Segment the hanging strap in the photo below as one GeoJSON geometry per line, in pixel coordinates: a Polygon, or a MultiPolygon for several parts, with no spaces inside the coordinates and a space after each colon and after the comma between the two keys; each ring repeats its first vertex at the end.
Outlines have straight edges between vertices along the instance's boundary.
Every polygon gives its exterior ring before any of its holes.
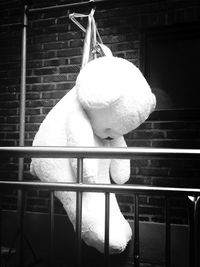
{"type": "Polygon", "coordinates": [[[82,63],[81,68],[83,68],[92,58],[92,51],[94,32],[94,27],[92,26],[93,22],[93,17],[94,11],[92,8],[92,10],[88,16],[88,22],[87,26],[86,33],[84,41],[83,52],[82,63]]]}
{"type": "Polygon", "coordinates": [[[82,31],[86,33],[84,41],[83,52],[81,68],[83,68],[87,63],[96,58],[97,58],[98,53],[100,56],[112,56],[112,53],[110,49],[106,46],[103,43],[97,28],[96,25],[94,17],[95,9],[93,8],[90,13],[91,14],[87,15],[77,13],[73,13],[69,15],[69,17],[82,31]],[[78,22],[76,18],[82,18],[84,17],[88,17],[87,27],[86,29],[78,22]]]}

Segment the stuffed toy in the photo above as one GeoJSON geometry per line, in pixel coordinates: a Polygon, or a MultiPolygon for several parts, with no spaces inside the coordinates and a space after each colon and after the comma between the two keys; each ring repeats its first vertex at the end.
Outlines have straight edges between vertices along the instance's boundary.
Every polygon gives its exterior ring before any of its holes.
{"type": "MultiPolygon", "coordinates": [[[[93,15],[95,10],[92,10],[88,17],[88,25],[86,30],[81,27],[86,33],[82,64],[82,68],[77,78],[74,88],[69,91],[55,106],[49,113],[41,124],[33,142],[33,146],[90,147],[126,147],[126,143],[124,139],[123,135],[135,129],[148,118],[149,114],[154,110],[156,101],[147,82],[137,67],[125,59],[114,57],[110,49],[101,43],[97,45],[96,37],[97,31],[93,15]],[[97,58],[94,54],[95,49],[99,50],[102,57],[97,58]]],[[[82,221],[81,236],[86,244],[95,248],[102,253],[104,252],[105,214],[105,193],[98,193],[84,192],[82,195],[82,221]]],[[[84,159],[83,170],[83,183],[111,184],[111,179],[118,184],[122,184],[128,181],[130,174],[130,160],[121,159],[84,159]]],[[[33,158],[31,164],[31,173],[43,181],[48,182],[77,182],[77,159],[37,158],[33,158]]],[[[109,251],[110,254],[123,252],[132,236],[131,228],[121,212],[117,202],[115,194],[110,194],[109,251]]],[[[55,192],[56,196],[62,203],[75,230],[76,228],[76,192],[55,192]]],[[[71,17],[80,28],[80,24],[76,21],[74,16],[80,17],[80,14],[72,14],[71,17]]]]}
{"type": "MultiPolygon", "coordinates": [[[[137,67],[128,61],[124,59],[116,57],[110,55],[98,58],[91,61],[81,70],[77,78],[75,86],[61,99],[49,113],[42,123],[33,141],[33,146],[56,146],[67,147],[71,146],[84,147],[127,147],[123,135],[136,128],[147,119],[149,115],[154,109],[156,101],[147,82],[137,67]]],[[[82,238],[87,245],[94,247],[100,252],[104,252],[105,196],[103,193],[98,193],[84,192],[82,204],[82,238]]],[[[123,184],[129,179],[130,171],[130,164],[129,160],[121,159],[85,159],[83,167],[83,183],[90,183],[111,184],[111,179],[118,184],[123,184]]],[[[77,182],[77,159],[69,159],[33,158],[31,165],[31,172],[39,177],[42,181],[49,182],[77,182]]],[[[116,199],[115,194],[111,194],[110,203],[110,218],[109,253],[120,253],[126,248],[127,244],[131,238],[132,232],[128,222],[125,219],[121,212],[116,199]]],[[[56,192],[56,196],[61,201],[75,229],[76,215],[76,192],[56,192]]]]}

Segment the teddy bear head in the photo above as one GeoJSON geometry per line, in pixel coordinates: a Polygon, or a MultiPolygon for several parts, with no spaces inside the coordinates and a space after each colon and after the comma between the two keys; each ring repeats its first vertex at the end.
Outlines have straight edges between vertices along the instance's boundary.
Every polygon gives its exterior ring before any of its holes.
{"type": "Polygon", "coordinates": [[[133,130],[146,120],[155,107],[156,103],[156,99],[147,82],[138,68],[130,62],[122,58],[111,56],[104,56],[90,61],[80,72],[77,78],[76,83],[77,96],[91,123],[95,135],[102,139],[111,138],[117,138],[133,130]]]}

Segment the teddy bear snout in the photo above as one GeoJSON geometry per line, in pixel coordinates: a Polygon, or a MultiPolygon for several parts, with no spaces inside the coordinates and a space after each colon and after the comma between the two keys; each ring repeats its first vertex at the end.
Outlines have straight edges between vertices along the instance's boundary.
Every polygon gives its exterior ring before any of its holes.
{"type": "Polygon", "coordinates": [[[108,136],[108,137],[104,139],[106,140],[112,140],[114,139],[108,136]]]}

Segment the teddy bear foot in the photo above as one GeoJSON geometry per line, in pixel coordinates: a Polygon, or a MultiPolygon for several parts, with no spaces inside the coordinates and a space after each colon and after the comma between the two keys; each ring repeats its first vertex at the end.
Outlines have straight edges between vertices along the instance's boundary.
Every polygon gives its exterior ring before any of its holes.
{"type": "MultiPolygon", "coordinates": [[[[122,253],[125,249],[132,236],[132,232],[130,227],[128,223],[121,233],[119,230],[116,234],[110,233],[109,242],[109,254],[118,254],[122,253]]],[[[96,228],[96,231],[87,231],[83,233],[82,234],[82,238],[87,245],[96,248],[100,253],[104,253],[105,248],[104,235],[102,230],[103,228],[99,232],[96,228]]]]}

